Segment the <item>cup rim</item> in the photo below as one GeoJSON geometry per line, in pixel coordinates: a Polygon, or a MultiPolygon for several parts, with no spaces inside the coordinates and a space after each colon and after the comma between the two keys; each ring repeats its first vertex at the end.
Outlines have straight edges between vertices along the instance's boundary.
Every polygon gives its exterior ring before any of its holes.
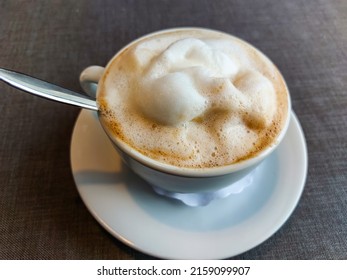
{"type": "MultiPolygon", "coordinates": [[[[110,131],[100,115],[100,111],[98,111],[99,120],[104,130],[113,143],[123,152],[138,162],[152,169],[168,174],[185,177],[209,177],[220,176],[236,172],[247,168],[257,164],[270,154],[280,143],[284,137],[289,127],[291,110],[291,99],[289,90],[285,80],[282,74],[270,58],[257,48],[251,44],[244,40],[231,34],[221,31],[207,28],[197,27],[179,27],[175,28],[165,29],[149,33],[138,38],[132,41],[119,50],[109,61],[105,67],[104,73],[107,73],[107,70],[116,58],[126,49],[144,39],[159,34],[183,30],[203,30],[216,32],[228,35],[241,41],[252,47],[262,54],[275,67],[282,78],[287,94],[287,110],[286,119],[281,131],[271,145],[261,151],[254,156],[235,163],[231,163],[223,166],[195,168],[185,167],[180,167],[173,165],[164,163],[146,156],[125,142],[117,138],[110,131]]],[[[103,75],[99,82],[104,79],[105,75],[103,75]]],[[[98,85],[97,91],[97,95],[100,88],[98,85]]]]}

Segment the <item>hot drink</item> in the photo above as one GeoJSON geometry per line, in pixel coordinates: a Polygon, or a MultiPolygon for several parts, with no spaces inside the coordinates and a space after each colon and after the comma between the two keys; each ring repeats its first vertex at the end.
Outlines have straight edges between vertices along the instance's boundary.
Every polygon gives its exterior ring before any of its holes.
{"type": "Polygon", "coordinates": [[[288,117],[289,95],[284,79],[270,60],[255,48],[243,41],[225,33],[202,29],[179,29],[150,35],[136,41],[119,53],[111,62],[99,83],[97,99],[101,120],[116,137],[144,155],[158,161],[179,167],[192,168],[205,168],[229,165],[255,156],[268,147],[275,144],[278,136],[285,125],[288,117]]]}

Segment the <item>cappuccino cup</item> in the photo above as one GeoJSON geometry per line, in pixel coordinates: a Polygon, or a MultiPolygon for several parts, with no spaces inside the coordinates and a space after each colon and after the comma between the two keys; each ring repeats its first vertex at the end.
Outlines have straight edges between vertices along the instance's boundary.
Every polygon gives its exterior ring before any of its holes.
{"type": "Polygon", "coordinates": [[[277,68],[264,54],[248,43],[227,33],[203,28],[177,28],[156,32],[142,37],[132,42],[119,51],[109,62],[106,67],[90,66],[81,73],[80,82],[83,89],[90,95],[96,96],[100,123],[123,161],[137,174],[150,184],[158,193],[185,200],[185,196],[194,201],[190,205],[203,205],[209,203],[212,199],[241,191],[240,184],[247,184],[244,180],[279,144],[283,138],[289,125],[291,106],[290,95],[284,79],[277,68]]]}

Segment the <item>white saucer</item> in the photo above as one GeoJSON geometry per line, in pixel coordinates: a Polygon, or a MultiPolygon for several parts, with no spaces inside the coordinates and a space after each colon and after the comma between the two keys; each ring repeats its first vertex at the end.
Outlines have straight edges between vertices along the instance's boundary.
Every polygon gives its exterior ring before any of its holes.
{"type": "Polygon", "coordinates": [[[91,213],[100,224],[111,234],[129,246],[150,255],[167,259],[222,259],[240,254],[262,243],[278,230],[290,216],[298,202],[304,187],[307,171],[307,153],[305,139],[297,118],[293,112],[287,134],[278,149],[257,168],[252,185],[242,192],[223,199],[215,200],[205,207],[189,207],[175,200],[163,197],[155,193],[148,184],[131,172],[121,161],[99,124],[96,113],[82,109],[75,125],[71,145],[71,165],[73,174],[80,196],[91,213]]]}

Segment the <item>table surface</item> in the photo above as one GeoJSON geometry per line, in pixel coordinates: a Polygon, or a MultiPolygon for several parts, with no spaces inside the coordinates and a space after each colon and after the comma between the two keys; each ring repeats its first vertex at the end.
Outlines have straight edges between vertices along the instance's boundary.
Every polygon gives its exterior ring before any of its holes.
{"type": "MultiPolygon", "coordinates": [[[[247,1],[188,1],[184,0],[146,1],[0,1],[0,35],[1,41],[0,66],[29,74],[75,91],[81,91],[78,81],[80,71],[91,64],[104,65],[123,46],[139,36],[165,28],[185,26],[195,26],[211,28],[231,33],[253,44],[270,57],[284,75],[291,93],[293,107],[303,127],[308,147],[309,164],[307,181],[300,201],[292,215],[279,231],[263,243],[251,250],[232,258],[237,259],[347,259],[347,36],[347,2],[343,0],[247,1]]],[[[80,198],[75,186],[70,167],[69,153],[72,130],[80,109],[72,106],[60,104],[35,97],[0,83],[0,252],[0,259],[153,259],[148,255],[141,253],[123,244],[104,230],[90,214],[80,198]]]]}

